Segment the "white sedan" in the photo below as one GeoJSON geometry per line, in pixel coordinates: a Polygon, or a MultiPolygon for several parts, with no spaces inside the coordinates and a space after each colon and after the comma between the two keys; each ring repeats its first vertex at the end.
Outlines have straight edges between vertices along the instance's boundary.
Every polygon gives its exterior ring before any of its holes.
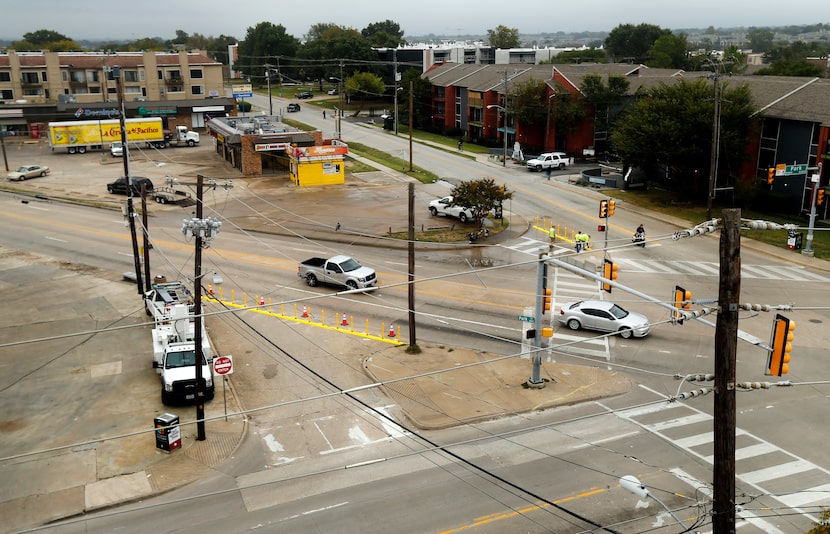
{"type": "Polygon", "coordinates": [[[50,171],[47,166],[35,165],[20,166],[16,171],[12,172],[7,175],[7,180],[19,181],[31,178],[46,176],[50,171]]]}
{"type": "Polygon", "coordinates": [[[644,337],[649,333],[650,327],[648,318],[638,313],[628,311],[612,302],[594,300],[578,301],[562,305],[558,321],[574,331],[582,328],[604,332],[617,333],[623,338],[638,337],[644,337]]]}

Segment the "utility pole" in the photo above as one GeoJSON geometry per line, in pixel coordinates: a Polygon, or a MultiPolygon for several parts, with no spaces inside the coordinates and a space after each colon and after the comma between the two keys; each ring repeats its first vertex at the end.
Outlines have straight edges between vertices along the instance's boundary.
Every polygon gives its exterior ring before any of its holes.
{"type": "Polygon", "coordinates": [[[715,183],[717,179],[719,156],[721,111],[720,110],[720,88],[719,84],[720,70],[721,62],[713,61],[714,69],[713,80],[714,94],[713,138],[710,157],[710,168],[707,199],[707,220],[711,220],[712,205],[715,194],[715,183]]]}
{"type": "Polygon", "coordinates": [[[221,227],[221,222],[213,218],[203,219],[203,187],[204,179],[203,175],[197,175],[197,194],[196,217],[184,220],[182,230],[186,237],[195,236],[194,303],[195,370],[196,388],[197,386],[196,400],[197,441],[202,441],[206,440],[205,427],[205,413],[204,409],[205,397],[205,380],[202,369],[204,358],[202,342],[203,338],[203,322],[201,302],[202,296],[201,286],[202,282],[202,248],[208,248],[221,227]]]}
{"type": "Polygon", "coordinates": [[[409,333],[409,346],[411,347],[417,344],[416,339],[415,316],[415,288],[414,284],[415,256],[415,250],[414,246],[415,234],[414,187],[414,183],[410,181],[408,185],[408,311],[409,333]]]}
{"type": "Polygon", "coordinates": [[[810,213],[808,231],[805,248],[802,250],[802,254],[808,256],[814,256],[814,252],[812,248],[812,243],[814,235],[814,228],[816,216],[818,191],[820,187],[821,183],[822,162],[818,162],[815,174],[810,179],[812,184],[811,193],[811,209],[810,213]]]}
{"type": "Polygon", "coordinates": [[[127,211],[128,223],[130,228],[138,295],[144,295],[144,288],[135,221],[136,216],[133,199],[133,188],[129,165],[129,148],[126,130],[125,115],[125,110],[123,98],[123,85],[120,73],[120,66],[113,67],[113,76],[116,82],[118,106],[119,110],[121,140],[123,148],[123,167],[127,190],[127,211]]]}
{"type": "Polygon", "coordinates": [[[546,253],[546,249],[540,247],[539,252],[539,260],[537,266],[537,277],[534,328],[535,326],[534,348],[532,359],[532,371],[531,376],[528,381],[529,385],[534,388],[543,388],[545,383],[541,376],[541,347],[543,316],[544,296],[545,278],[547,274],[547,261],[549,257],[546,253]]]}
{"type": "Polygon", "coordinates": [[[266,74],[267,87],[269,102],[269,116],[273,116],[273,107],[271,89],[270,79],[271,71],[271,64],[265,64],[266,70],[265,74],[266,74]]]}
{"type": "Polygon", "coordinates": [[[715,371],[714,430],[713,499],[713,532],[717,534],[734,533],[736,528],[735,519],[735,487],[736,365],[741,262],[740,253],[740,209],[725,209],[722,213],[722,222],[720,240],[720,277],[718,301],[719,307],[716,324],[715,341],[715,371]]]}

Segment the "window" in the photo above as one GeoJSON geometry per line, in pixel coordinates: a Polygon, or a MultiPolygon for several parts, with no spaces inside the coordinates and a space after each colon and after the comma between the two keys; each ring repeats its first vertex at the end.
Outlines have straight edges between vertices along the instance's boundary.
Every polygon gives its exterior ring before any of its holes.
{"type": "Polygon", "coordinates": [[[85,72],[81,70],[73,70],[69,72],[69,81],[72,83],[85,83],[85,72]]]}
{"type": "Polygon", "coordinates": [[[34,84],[39,83],[38,73],[34,72],[21,72],[22,79],[22,83],[27,84],[34,84]]]}
{"type": "Polygon", "coordinates": [[[124,93],[127,94],[140,94],[141,92],[141,87],[137,86],[126,86],[124,89],[124,93]]]}
{"type": "Polygon", "coordinates": [[[203,77],[203,73],[202,69],[190,69],[190,77],[193,79],[202,79],[203,77]]]}
{"type": "Polygon", "coordinates": [[[43,82],[47,82],[48,80],[47,76],[47,72],[46,71],[42,71],[41,74],[41,78],[43,82]]]}
{"type": "Polygon", "coordinates": [[[13,91],[9,89],[0,89],[0,99],[5,100],[14,100],[13,91]]]}
{"type": "Polygon", "coordinates": [[[26,96],[40,96],[42,93],[41,88],[24,88],[23,91],[23,95],[26,96]]]}
{"type": "Polygon", "coordinates": [[[99,80],[99,72],[96,70],[90,70],[86,72],[87,83],[97,83],[99,80]]]}
{"type": "Polygon", "coordinates": [[[191,94],[196,95],[203,95],[204,93],[204,87],[200,85],[195,85],[191,86],[191,94]]]}
{"type": "Polygon", "coordinates": [[[82,87],[73,87],[71,91],[71,94],[88,94],[88,88],[84,86],[82,87]]]}
{"type": "Polygon", "coordinates": [[[10,72],[0,72],[0,82],[10,82],[11,80],[11,76],[10,72]]]}
{"type": "Polygon", "coordinates": [[[138,76],[138,71],[134,70],[124,70],[123,73],[124,82],[132,82],[134,83],[139,81],[138,76]]]}
{"type": "Polygon", "coordinates": [[[180,92],[184,92],[184,89],[182,85],[169,85],[168,87],[168,91],[169,93],[180,92]]]}

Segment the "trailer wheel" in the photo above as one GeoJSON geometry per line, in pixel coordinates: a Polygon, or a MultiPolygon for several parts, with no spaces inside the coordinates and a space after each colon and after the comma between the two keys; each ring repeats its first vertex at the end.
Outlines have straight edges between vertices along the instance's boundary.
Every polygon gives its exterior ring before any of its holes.
{"type": "Polygon", "coordinates": [[[318,280],[314,274],[308,274],[306,278],[306,282],[308,286],[312,287],[316,287],[318,284],[318,280]]]}
{"type": "Polygon", "coordinates": [[[157,196],[156,199],[157,202],[161,204],[166,204],[167,199],[163,196],[157,196]]]}
{"type": "Polygon", "coordinates": [[[71,154],[75,154],[76,152],[76,147],[68,147],[68,153],[71,154]]]}
{"type": "Polygon", "coordinates": [[[78,147],[78,153],[83,154],[86,152],[86,147],[80,146],[82,147],[78,147]]]}

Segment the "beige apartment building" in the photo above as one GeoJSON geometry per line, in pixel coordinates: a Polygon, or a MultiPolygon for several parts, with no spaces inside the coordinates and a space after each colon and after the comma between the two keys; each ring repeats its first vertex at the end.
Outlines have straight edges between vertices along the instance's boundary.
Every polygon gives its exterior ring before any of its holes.
{"type": "Polygon", "coordinates": [[[116,85],[108,73],[116,66],[120,68],[123,84],[125,101],[148,100],[154,101],[195,99],[224,96],[222,64],[208,57],[205,51],[112,53],[98,52],[19,52],[9,51],[0,55],[0,100],[5,104],[23,103],[44,104],[73,101],[81,104],[117,100],[116,85]]]}

